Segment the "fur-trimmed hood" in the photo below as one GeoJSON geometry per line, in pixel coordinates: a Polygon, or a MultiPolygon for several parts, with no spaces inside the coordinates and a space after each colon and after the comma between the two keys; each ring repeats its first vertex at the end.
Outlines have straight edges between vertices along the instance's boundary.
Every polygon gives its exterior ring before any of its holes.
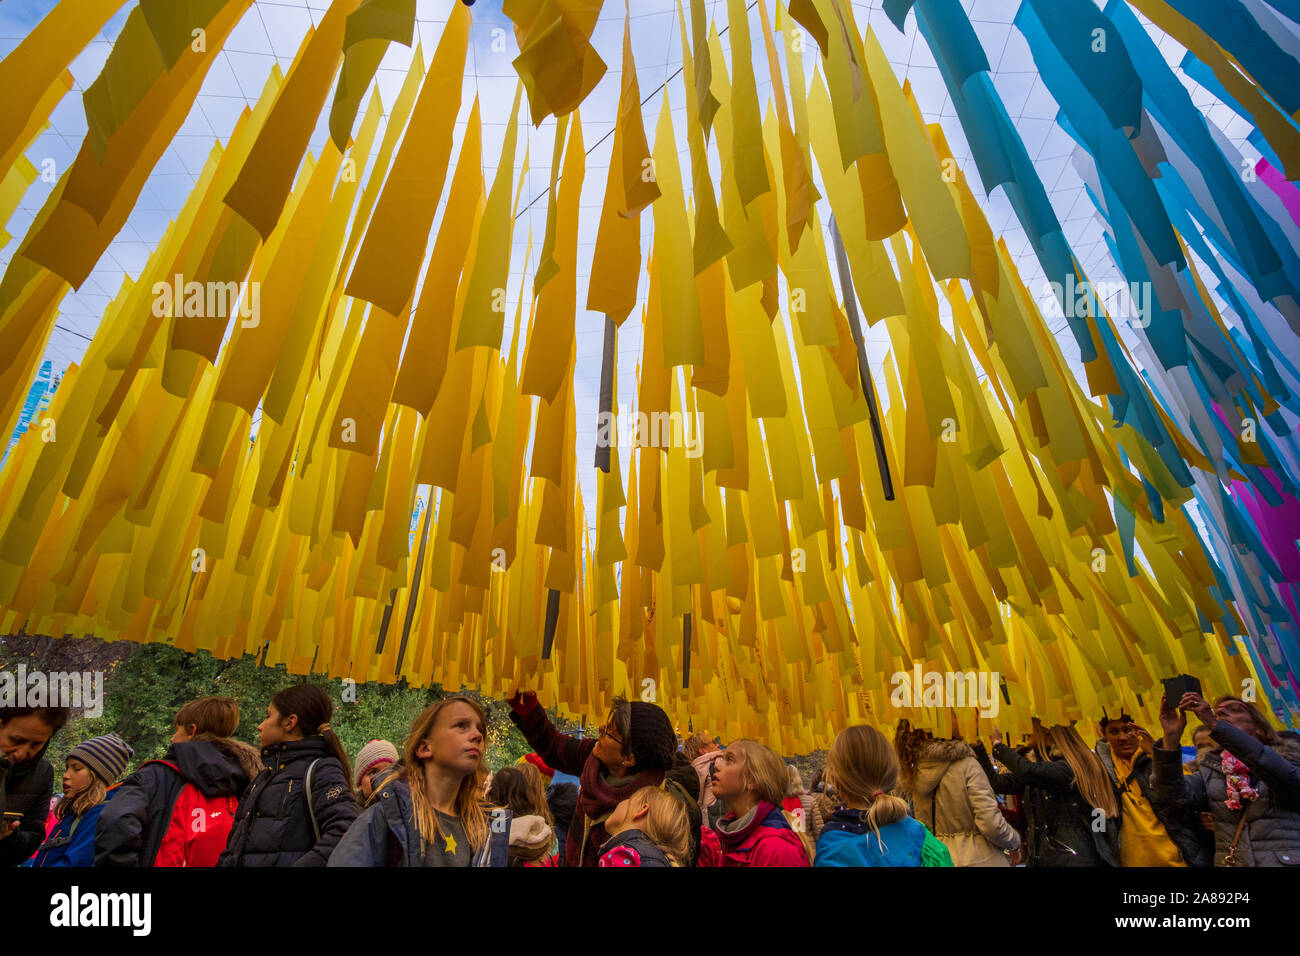
{"type": "Polygon", "coordinates": [[[911,784],[911,790],[914,794],[929,795],[936,790],[950,765],[966,758],[973,758],[974,754],[969,745],[961,740],[936,739],[927,742],[920,750],[917,758],[916,771],[911,784]]]}
{"type": "Polygon", "coordinates": [[[178,766],[183,777],[209,796],[226,794],[241,795],[245,789],[265,768],[259,752],[251,746],[235,739],[204,733],[186,742],[173,744],[166,757],[178,766]]]}

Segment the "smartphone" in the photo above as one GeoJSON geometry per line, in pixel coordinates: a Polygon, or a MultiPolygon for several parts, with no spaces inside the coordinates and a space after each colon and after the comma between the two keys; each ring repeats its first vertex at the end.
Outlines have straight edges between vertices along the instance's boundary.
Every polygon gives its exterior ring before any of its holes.
{"type": "Polygon", "coordinates": [[[24,815],[23,812],[17,811],[4,811],[3,816],[4,820],[8,822],[22,819],[24,815]]]}
{"type": "Polygon", "coordinates": [[[1171,707],[1177,707],[1179,702],[1186,693],[1202,694],[1201,684],[1198,678],[1183,673],[1175,677],[1162,679],[1162,683],[1166,700],[1171,707]]]}

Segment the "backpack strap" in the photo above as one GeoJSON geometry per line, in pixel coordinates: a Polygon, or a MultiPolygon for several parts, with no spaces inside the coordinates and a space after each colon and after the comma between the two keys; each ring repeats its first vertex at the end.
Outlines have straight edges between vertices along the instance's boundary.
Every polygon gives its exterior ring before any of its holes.
{"type": "Polygon", "coordinates": [[[166,766],[179,774],[181,773],[179,766],[174,762],[162,759],[152,759],[142,763],[140,766],[141,768],[150,764],[158,764],[166,766]]]}
{"type": "Polygon", "coordinates": [[[306,799],[308,805],[309,813],[316,842],[319,843],[321,835],[314,808],[311,782],[312,778],[312,771],[321,758],[316,758],[309,766],[306,773],[304,785],[306,799]]]}

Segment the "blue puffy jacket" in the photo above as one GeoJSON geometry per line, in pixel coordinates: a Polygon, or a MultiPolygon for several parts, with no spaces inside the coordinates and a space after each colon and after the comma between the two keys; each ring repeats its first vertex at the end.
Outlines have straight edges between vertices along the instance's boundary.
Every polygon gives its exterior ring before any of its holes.
{"type": "Polygon", "coordinates": [[[865,813],[840,806],[825,824],[817,842],[814,867],[949,867],[953,865],[947,849],[923,824],[910,817],[880,827],[878,835],[866,821],[865,813]]]}
{"type": "Polygon", "coordinates": [[[34,858],[24,863],[23,866],[46,867],[90,867],[94,865],[95,838],[99,816],[107,804],[120,790],[120,783],[108,789],[104,800],[87,810],[79,818],[68,814],[56,824],[34,858]]]}

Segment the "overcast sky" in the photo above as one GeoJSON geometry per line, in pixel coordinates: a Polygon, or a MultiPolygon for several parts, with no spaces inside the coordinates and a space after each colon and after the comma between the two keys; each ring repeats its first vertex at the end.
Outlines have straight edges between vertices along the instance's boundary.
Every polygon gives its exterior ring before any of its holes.
{"type": "MultiPolygon", "coordinates": [[[[322,17],[329,0],[256,0],[223,46],[183,127],[154,170],[129,220],[80,290],[67,296],[46,352],[57,373],[81,357],[124,273],[135,278],[193,187],[214,140],[227,142],[240,111],[256,99],[274,62],[287,72],[307,30],[322,17]]],[[[987,53],[995,84],[1032,157],[1076,255],[1095,284],[1118,279],[1091,204],[1069,160],[1075,143],[1055,124],[1057,105],[1037,76],[1025,39],[1011,24],[1019,4],[1013,0],[961,0],[987,53]]],[[[589,519],[595,503],[593,457],[603,316],[584,311],[588,272],[605,186],[621,80],[624,4],[608,0],[591,41],[609,69],[580,111],[587,156],[579,231],[576,398],[579,427],[577,457],[589,519]]],[[[882,12],[880,0],[852,0],[859,28],[873,28],[899,79],[908,79],[927,121],[939,120],[961,167],[984,206],[993,231],[1005,239],[1032,294],[1042,295],[1043,274],[1001,188],[985,198],[966,141],[934,61],[911,16],[901,34],[882,12]]],[[[517,79],[510,61],[519,54],[511,25],[501,12],[501,0],[477,0],[453,158],[475,95],[480,98],[484,129],[483,162],[487,187],[492,183],[517,79]]],[[[652,145],[666,80],[688,195],[690,186],[683,89],[680,42],[675,0],[631,0],[632,36],[647,133],[652,145]]],[[[516,170],[527,148],[530,168],[522,202],[538,199],[516,222],[504,350],[507,346],[521,278],[535,270],[544,234],[555,119],[534,128],[522,108],[516,170]],[[534,239],[531,263],[523,260],[530,228],[534,239]]],[[[52,157],[60,174],[76,155],[87,127],[80,93],[96,78],[133,4],[128,4],[70,66],[76,86],[54,110],[49,128],[25,154],[37,165],[52,157]]],[[[6,0],[0,4],[0,56],[6,55],[55,4],[53,0],[6,0]]],[[[1252,128],[1179,71],[1199,107],[1247,157],[1259,156],[1244,140],[1252,128]]],[[[631,407],[642,338],[636,311],[619,330],[620,407],[631,407]]],[[[6,228],[15,238],[0,250],[0,266],[7,264],[52,186],[37,178],[6,228]]],[[[418,0],[417,38],[429,63],[454,0],[418,0]]],[[[375,78],[386,111],[391,108],[414,51],[394,43],[375,78]]],[[[756,8],[749,14],[755,76],[764,113],[771,85],[756,8]]],[[[884,322],[867,331],[868,359],[881,387],[880,367],[889,346],[884,322]]],[[[1148,24],[1167,60],[1176,68],[1184,48],[1148,24]]],[[[706,0],[706,10],[721,32],[728,23],[726,0],[706,0]]],[[[327,138],[328,103],[309,147],[317,155],[327,138]]],[[[1071,366],[1079,369],[1073,338],[1066,332],[1057,338],[1071,366]]],[[[643,247],[650,247],[654,219],[648,210],[643,217],[643,247]]],[[[817,61],[814,43],[804,57],[809,76],[817,61]]],[[[718,161],[715,139],[709,144],[716,188],[718,161]]],[[[829,222],[829,208],[823,199],[820,219],[829,222]]],[[[643,272],[639,293],[643,302],[648,288],[643,272]]]]}

